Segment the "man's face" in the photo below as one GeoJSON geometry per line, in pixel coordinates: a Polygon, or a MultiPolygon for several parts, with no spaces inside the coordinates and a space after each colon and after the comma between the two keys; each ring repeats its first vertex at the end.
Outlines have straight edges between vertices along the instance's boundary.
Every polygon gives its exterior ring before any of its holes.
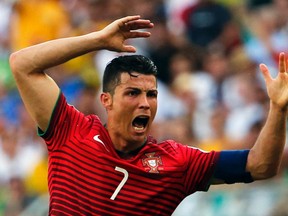
{"type": "Polygon", "coordinates": [[[134,72],[132,76],[127,73],[121,73],[121,80],[120,84],[116,86],[113,97],[110,95],[112,98],[110,106],[106,107],[108,112],[108,121],[107,125],[110,134],[112,131],[112,140],[113,136],[117,137],[117,142],[121,143],[130,144],[142,144],[145,140],[147,136],[149,129],[154,118],[157,110],[157,87],[156,80],[155,76],[151,75],[145,75],[138,73],[134,72]]]}

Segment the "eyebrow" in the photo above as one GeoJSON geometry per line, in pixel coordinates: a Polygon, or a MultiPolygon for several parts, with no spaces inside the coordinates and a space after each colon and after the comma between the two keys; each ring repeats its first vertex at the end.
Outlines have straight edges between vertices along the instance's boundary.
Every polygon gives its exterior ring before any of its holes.
{"type": "Polygon", "coordinates": [[[157,88],[156,88],[145,90],[142,89],[137,87],[128,87],[123,90],[138,90],[142,91],[147,92],[153,91],[158,92],[157,88]]]}

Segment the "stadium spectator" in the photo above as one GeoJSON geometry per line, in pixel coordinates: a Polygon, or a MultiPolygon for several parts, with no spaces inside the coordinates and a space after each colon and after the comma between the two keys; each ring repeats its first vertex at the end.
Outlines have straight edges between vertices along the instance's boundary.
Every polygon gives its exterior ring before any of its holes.
{"type": "Polygon", "coordinates": [[[190,41],[194,44],[201,47],[206,47],[215,42],[221,35],[232,20],[232,15],[228,7],[213,0],[199,0],[197,3],[190,5],[182,11],[182,18],[185,24],[185,31],[190,41]],[[209,34],[206,33],[209,32],[209,34]]]}

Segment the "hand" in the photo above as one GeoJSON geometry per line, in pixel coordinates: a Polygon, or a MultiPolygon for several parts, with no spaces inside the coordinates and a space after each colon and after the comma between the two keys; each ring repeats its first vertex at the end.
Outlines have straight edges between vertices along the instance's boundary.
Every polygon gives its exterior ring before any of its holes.
{"type": "Polygon", "coordinates": [[[287,109],[288,101],[288,61],[285,56],[285,52],[281,52],[279,55],[279,72],[276,78],[272,78],[267,66],[264,64],[260,64],[260,69],[264,77],[266,84],[268,95],[272,103],[280,108],[285,110],[287,109]]]}
{"type": "Polygon", "coordinates": [[[146,31],[136,31],[142,29],[151,28],[155,25],[149,21],[150,20],[140,19],[140,16],[129,16],[122,18],[115,21],[110,24],[104,28],[101,32],[103,35],[102,37],[103,43],[104,48],[110,50],[110,51],[125,52],[136,52],[136,48],[133,46],[124,44],[125,40],[129,39],[130,38],[139,38],[143,37],[144,38],[148,37],[152,34],[151,33],[146,31]]]}

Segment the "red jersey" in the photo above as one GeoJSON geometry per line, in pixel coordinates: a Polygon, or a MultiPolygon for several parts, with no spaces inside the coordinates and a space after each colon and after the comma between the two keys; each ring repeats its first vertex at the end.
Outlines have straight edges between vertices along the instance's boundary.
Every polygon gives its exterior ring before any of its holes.
{"type": "Polygon", "coordinates": [[[135,215],[171,215],[180,202],[187,196],[197,191],[207,191],[219,152],[206,152],[186,146],[171,140],[158,143],[153,138],[148,138],[143,148],[133,158],[123,159],[117,154],[107,131],[96,115],[85,115],[67,103],[65,97],[61,94],[54,111],[47,131],[41,135],[46,142],[49,154],[49,169],[48,180],[50,199],[49,215],[103,215],[107,216],[112,215],[122,216],[135,215]]]}

